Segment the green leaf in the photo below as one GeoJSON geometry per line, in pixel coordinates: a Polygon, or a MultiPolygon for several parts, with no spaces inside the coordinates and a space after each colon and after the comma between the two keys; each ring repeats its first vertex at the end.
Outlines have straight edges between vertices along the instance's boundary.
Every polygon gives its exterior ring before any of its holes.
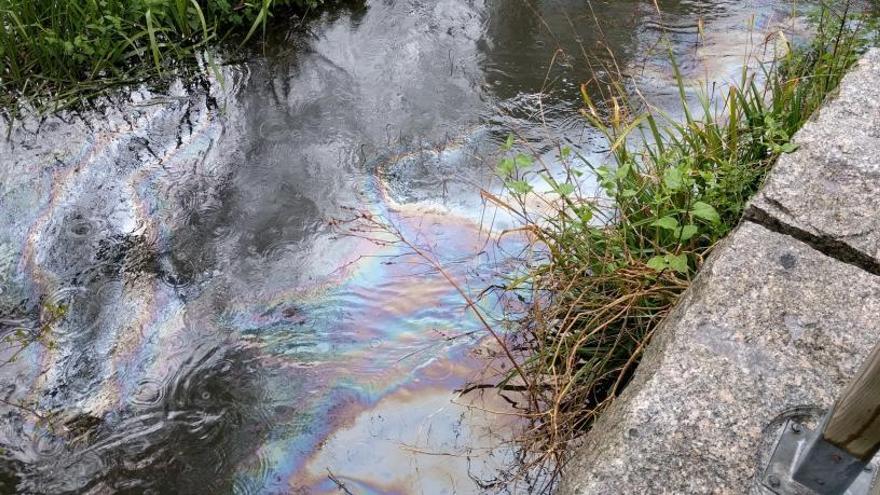
{"type": "Polygon", "coordinates": [[[666,216],[655,221],[650,225],[662,228],[668,230],[675,230],[679,227],[679,223],[677,219],[671,216],[666,216]]]}
{"type": "Polygon", "coordinates": [[[207,23],[203,12],[197,0],[190,0],[193,7],[198,17],[203,33],[203,37],[206,41],[208,37],[208,32],[207,23]]]}
{"type": "Polygon", "coordinates": [[[697,226],[692,224],[689,224],[682,227],[677,233],[681,241],[686,241],[691,239],[697,234],[699,230],[697,226]]]}
{"type": "Polygon", "coordinates": [[[665,256],[655,256],[648,260],[647,265],[648,267],[653,269],[657,271],[661,271],[667,268],[668,264],[665,256]]]}
{"type": "Polygon", "coordinates": [[[507,182],[507,187],[513,192],[517,194],[526,194],[532,190],[532,186],[528,182],[521,180],[513,180],[507,182]]]}
{"type": "Polygon", "coordinates": [[[560,158],[563,160],[567,160],[569,156],[570,156],[572,151],[570,147],[566,146],[565,146],[561,148],[560,153],[560,158]]]}
{"type": "Polygon", "coordinates": [[[677,191],[681,189],[683,185],[683,175],[681,171],[677,168],[673,167],[666,170],[663,175],[663,181],[665,186],[672,191],[677,191]]]}
{"type": "Polygon", "coordinates": [[[564,182],[566,183],[561,183],[556,186],[555,190],[559,195],[563,196],[567,196],[573,193],[575,189],[574,185],[570,183],[564,182]]]}
{"type": "Polygon", "coordinates": [[[720,216],[714,207],[704,202],[695,202],[692,207],[691,214],[696,217],[706,220],[712,223],[720,223],[720,216]]]}
{"type": "Polygon", "coordinates": [[[502,177],[505,178],[513,175],[515,171],[515,166],[513,158],[503,158],[499,163],[496,169],[497,174],[502,177]]]}
{"type": "Polygon", "coordinates": [[[685,274],[689,273],[688,258],[686,254],[681,254],[679,255],[671,255],[655,256],[648,260],[647,265],[648,267],[658,271],[662,271],[668,268],[670,268],[679,273],[685,274]]]}
{"type": "Polygon", "coordinates": [[[588,207],[583,207],[578,210],[578,215],[581,220],[584,224],[588,224],[592,219],[594,214],[592,208],[588,207]]]}
{"type": "Polygon", "coordinates": [[[151,10],[147,9],[145,15],[149,40],[154,63],[157,69],[161,72],[160,55],[159,48],[156,36],[156,30],[153,24],[153,18],[151,10]]]}
{"type": "Polygon", "coordinates": [[[514,159],[514,163],[517,168],[527,168],[533,166],[533,158],[530,156],[522,153],[518,153],[514,159]]]}
{"type": "Polygon", "coordinates": [[[688,259],[686,254],[681,254],[676,256],[668,255],[666,256],[668,263],[669,267],[678,272],[683,274],[687,274],[689,270],[688,263],[688,259]]]}
{"type": "Polygon", "coordinates": [[[512,148],[514,144],[514,135],[511,133],[507,135],[506,141],[502,147],[503,151],[510,151],[512,148]]]}
{"type": "Polygon", "coordinates": [[[265,24],[266,18],[270,5],[270,0],[263,0],[263,5],[262,5],[256,18],[250,28],[250,29],[242,41],[240,46],[243,46],[253,35],[257,29],[262,25],[265,31],[265,24]]]}
{"type": "Polygon", "coordinates": [[[797,150],[799,146],[794,143],[790,142],[786,143],[786,144],[782,145],[780,149],[782,153],[791,153],[797,150]]]}

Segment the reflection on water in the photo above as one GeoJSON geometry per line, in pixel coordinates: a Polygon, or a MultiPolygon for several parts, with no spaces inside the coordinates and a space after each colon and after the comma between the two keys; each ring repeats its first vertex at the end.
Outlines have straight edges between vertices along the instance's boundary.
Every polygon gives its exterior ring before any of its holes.
{"type": "MultiPolygon", "coordinates": [[[[617,54],[616,64],[641,80],[658,100],[670,91],[669,72],[657,43],[666,29],[689,77],[728,78],[742,58],[751,15],[767,25],[786,16],[785,2],[666,1],[662,19],[650,1],[593,2],[594,13],[576,0],[538,1],[369,1],[276,37],[269,53],[225,70],[224,84],[211,93],[178,86],[159,96],[143,88],[121,105],[26,123],[0,146],[0,328],[7,336],[21,327],[37,335],[49,308],[62,305],[68,312],[47,337],[23,350],[8,342],[2,349],[2,393],[0,491],[37,493],[339,493],[341,483],[353,493],[439,493],[528,492],[527,482],[505,486],[505,471],[516,459],[510,441],[516,424],[507,405],[494,395],[458,398],[453,392],[482,371],[493,348],[454,288],[429,265],[400,245],[341,234],[328,220],[350,216],[352,207],[390,224],[445,265],[453,278],[475,294],[493,282],[482,277],[518,249],[516,238],[495,238],[504,221],[492,224],[480,201],[479,187],[491,188],[496,150],[512,127],[548,158],[557,140],[566,140],[590,156],[600,145],[576,114],[578,85],[593,76],[586,55],[610,63],[606,48],[617,54]]],[[[484,299],[485,310],[496,313],[504,301],[484,299]]]]}

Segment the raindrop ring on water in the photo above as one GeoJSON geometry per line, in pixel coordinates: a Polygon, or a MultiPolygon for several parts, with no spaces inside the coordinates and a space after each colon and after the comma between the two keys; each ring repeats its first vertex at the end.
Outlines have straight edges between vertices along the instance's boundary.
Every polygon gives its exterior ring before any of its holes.
{"type": "Polygon", "coordinates": [[[139,406],[154,406],[160,404],[164,399],[166,387],[161,382],[150,379],[145,379],[138,384],[137,389],[132,398],[132,403],[139,406]]]}
{"type": "Polygon", "coordinates": [[[101,218],[87,216],[87,212],[83,211],[77,211],[66,220],[63,225],[68,234],[72,237],[81,239],[90,237],[102,231],[105,226],[105,220],[101,218]]]}
{"type": "Polygon", "coordinates": [[[40,458],[47,459],[55,459],[62,455],[64,450],[64,445],[61,438],[46,430],[41,430],[36,432],[33,439],[33,447],[35,452],[40,458]]]}
{"type": "Polygon", "coordinates": [[[91,222],[86,219],[79,219],[71,222],[68,226],[68,231],[73,237],[80,238],[84,238],[89,236],[96,230],[94,226],[91,222]]]}

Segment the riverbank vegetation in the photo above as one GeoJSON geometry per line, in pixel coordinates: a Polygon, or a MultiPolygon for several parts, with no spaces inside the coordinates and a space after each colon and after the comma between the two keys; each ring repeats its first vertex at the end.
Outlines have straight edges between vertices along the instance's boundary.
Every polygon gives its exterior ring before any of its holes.
{"type": "MultiPolygon", "coordinates": [[[[114,86],[133,84],[175,68],[193,65],[209,46],[225,41],[236,47],[263,34],[269,20],[282,18],[320,6],[324,0],[0,0],[0,109],[13,110],[25,100],[28,105],[40,108],[57,109],[81,98],[88,97],[114,86]]],[[[203,66],[213,64],[209,56],[201,62],[203,66]]]]}
{"type": "Polygon", "coordinates": [[[837,86],[877,30],[867,21],[844,8],[823,10],[816,17],[816,35],[808,45],[792,47],[781,33],[767,42],[773,61],[744,69],[737,84],[714,96],[706,89],[695,101],[673,61],[683,120],[669,118],[641,98],[623,77],[582,86],[583,116],[602,134],[609,147],[607,163],[596,165],[566,146],[558,149],[560,166],[547,164],[511,137],[497,171],[505,181],[507,195],[485,194],[488,199],[514,215],[532,237],[534,257],[524,262],[526,275],[510,279],[507,290],[529,292],[531,307],[509,347],[522,358],[498,386],[510,390],[513,384],[529,396],[525,446],[540,461],[563,467],[570,443],[591,428],[595,420],[626,386],[653,334],[691,282],[716,244],[738,224],[745,206],[778,156],[796,149],[791,139],[837,86]],[[539,183],[547,184],[553,194],[539,194],[532,190],[539,183]],[[587,190],[588,177],[597,177],[600,191],[587,190]]]}

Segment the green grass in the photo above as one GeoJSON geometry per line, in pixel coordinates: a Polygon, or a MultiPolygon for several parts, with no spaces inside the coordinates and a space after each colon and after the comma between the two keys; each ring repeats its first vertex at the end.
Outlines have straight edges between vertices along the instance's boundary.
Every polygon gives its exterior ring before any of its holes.
{"type": "Polygon", "coordinates": [[[524,359],[501,383],[528,383],[531,425],[525,444],[540,458],[563,466],[568,443],[588,430],[601,412],[624,389],[653,333],[684,292],[718,241],[736,226],[750,197],[756,192],[769,169],[781,154],[795,151],[792,137],[836,88],[876,30],[850,13],[825,10],[816,18],[817,34],[810,44],[781,52],[775,61],[756,69],[744,69],[737,85],[713,99],[704,94],[689,105],[685,83],[674,62],[683,120],[672,120],[643,101],[632,101],[621,81],[607,85],[604,94],[589,94],[588,85],[582,87],[585,118],[602,133],[610,146],[608,163],[594,165],[564,146],[558,152],[569,180],[554,180],[549,167],[525,153],[514,153],[515,139],[509,139],[497,172],[506,183],[508,199],[487,195],[515,215],[533,236],[538,258],[527,261],[526,275],[510,281],[509,289],[532,291],[534,303],[515,344],[524,359]],[[597,195],[581,190],[579,178],[588,174],[596,176],[602,191],[597,195]],[[556,194],[535,194],[531,189],[536,180],[544,180],[556,194]]]}
{"type": "Polygon", "coordinates": [[[182,65],[192,64],[207,46],[231,38],[235,46],[263,33],[271,16],[288,14],[291,9],[304,9],[318,6],[325,0],[0,0],[0,108],[15,109],[23,100],[35,107],[57,107],[115,85],[137,82],[182,65]]]}

